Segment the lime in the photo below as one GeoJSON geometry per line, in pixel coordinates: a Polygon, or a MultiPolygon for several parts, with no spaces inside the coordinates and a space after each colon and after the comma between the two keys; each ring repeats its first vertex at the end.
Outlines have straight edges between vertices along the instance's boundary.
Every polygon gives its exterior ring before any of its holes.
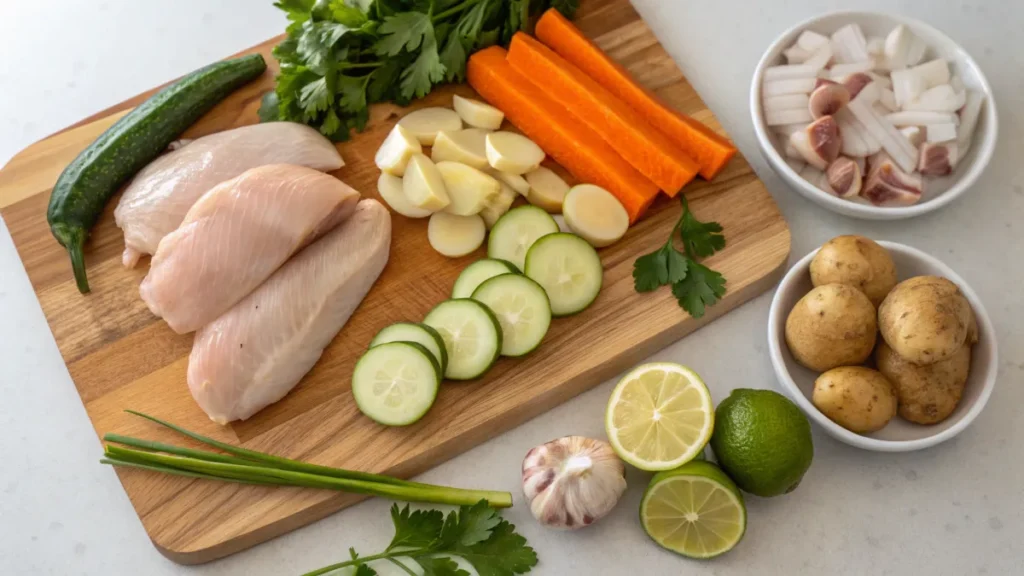
{"type": "Polygon", "coordinates": [[[728,552],[742,539],[746,525],[746,512],[742,496],[737,486],[720,468],[709,462],[694,460],[677,469],[658,473],[652,479],[641,501],[640,518],[644,529],[651,538],[664,548],[691,558],[710,558],[728,552]]]}
{"type": "Polygon", "coordinates": [[[640,469],[649,471],[670,470],[688,462],[700,453],[710,438],[714,427],[714,411],[710,393],[698,375],[687,367],[672,363],[652,363],[639,366],[624,376],[613,391],[607,408],[605,426],[611,445],[621,458],[640,469]]]}
{"type": "Polygon", "coordinates": [[[812,463],[813,449],[810,426],[806,417],[795,404],[780,394],[769,390],[736,389],[718,407],[716,413],[716,426],[711,442],[717,462],[744,491],[763,497],[777,496],[794,490],[812,463]]]}

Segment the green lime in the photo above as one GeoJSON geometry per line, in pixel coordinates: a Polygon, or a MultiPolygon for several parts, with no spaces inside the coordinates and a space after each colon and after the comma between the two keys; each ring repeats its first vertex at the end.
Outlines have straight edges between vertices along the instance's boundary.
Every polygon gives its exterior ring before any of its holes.
{"type": "Polygon", "coordinates": [[[735,389],[716,409],[716,424],[710,443],[718,463],[744,491],[763,497],[777,496],[794,490],[812,463],[813,446],[809,422],[797,406],[780,394],[769,390],[735,389]]]}
{"type": "Polygon", "coordinates": [[[653,477],[642,499],[640,513],[642,527],[652,539],[666,549],[693,558],[711,558],[729,551],[742,539],[746,525],[746,512],[742,496],[737,486],[719,467],[706,461],[694,460],[674,470],[660,472],[653,477]]]}

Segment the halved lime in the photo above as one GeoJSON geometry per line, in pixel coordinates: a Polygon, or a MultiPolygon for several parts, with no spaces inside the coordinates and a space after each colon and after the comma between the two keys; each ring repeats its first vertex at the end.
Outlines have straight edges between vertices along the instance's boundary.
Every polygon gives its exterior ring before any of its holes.
{"type": "Polygon", "coordinates": [[[700,453],[712,435],[714,424],[714,409],[709,391],[698,375],[687,367],[672,363],[652,363],[639,366],[622,378],[612,393],[606,412],[606,431],[612,446],[621,458],[640,469],[650,471],[670,470],[690,461],[700,453]]]}
{"type": "Polygon", "coordinates": [[[711,558],[729,551],[742,539],[746,525],[746,510],[740,491],[724,472],[714,464],[704,461],[692,461],[677,469],[656,474],[645,492],[640,509],[640,518],[644,529],[651,538],[664,548],[691,558],[711,558]]]}

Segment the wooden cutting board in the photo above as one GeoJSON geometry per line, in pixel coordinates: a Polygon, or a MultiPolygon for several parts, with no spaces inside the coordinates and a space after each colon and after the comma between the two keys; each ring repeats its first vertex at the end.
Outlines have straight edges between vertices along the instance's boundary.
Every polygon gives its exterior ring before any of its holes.
{"type": "MultiPolygon", "coordinates": [[[[663,200],[617,244],[601,251],[605,272],[603,290],[594,305],[578,316],[555,320],[542,346],[524,359],[503,359],[479,382],[445,383],[432,410],[419,422],[407,428],[385,428],[360,415],[351,397],[349,380],[354,363],[377,331],[396,320],[417,320],[448,295],[459,271],[485,251],[451,261],[436,254],[426,242],[426,222],[394,216],[391,260],[373,289],[309,375],[283,400],[246,421],[223,427],[213,424],[191,400],[184,377],[193,336],[178,336],[149,312],[136,289],[148,268],[146,261],[132,271],[119,264],[124,241],[112,218],[113,200],[93,233],[86,252],[92,294],[78,294],[65,252],[50,235],[45,217],[50,188],[69,161],[127,110],[149,95],[141,95],[25,149],[0,172],[0,208],[64,359],[98,435],[113,432],[181,443],[183,439],[122,412],[128,408],[147,412],[225,441],[322,464],[410,477],[522,423],[618,373],[774,285],[791,249],[789,230],[768,192],[740,155],[712,182],[695,182],[685,189],[693,210],[701,220],[717,220],[724,226],[729,246],[707,262],[728,278],[726,297],[697,322],[681,311],[667,289],[641,295],[633,291],[631,272],[634,258],[663,244],[679,214],[678,203],[663,200]]],[[[326,491],[254,487],[172,477],[125,469],[118,476],[155,546],[175,562],[196,564],[231,554],[316,520],[358,501],[362,497],[326,491]]],[[[670,104],[721,131],[721,127],[627,0],[588,0],[576,19],[581,29],[670,104]]],[[[347,165],[335,174],[369,197],[376,197],[373,155],[402,110],[379,105],[366,131],[338,146],[347,165]]],[[[194,125],[185,136],[195,137],[256,122],[260,95],[273,85],[273,70],[236,93],[194,125]]],[[[466,85],[437,90],[415,106],[450,105],[452,93],[474,94],[466,85]]],[[[277,38],[245,51],[262,53],[273,68],[270,52],[277,38]]]]}

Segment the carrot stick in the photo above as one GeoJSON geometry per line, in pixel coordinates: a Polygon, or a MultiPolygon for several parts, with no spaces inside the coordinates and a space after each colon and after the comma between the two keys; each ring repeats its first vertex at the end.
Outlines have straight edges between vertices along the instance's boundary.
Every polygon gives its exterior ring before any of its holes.
{"type": "Polygon", "coordinates": [[[596,133],[550,97],[545,90],[535,85],[513,69],[506,59],[506,51],[497,45],[474,53],[467,63],[467,77],[470,85],[485,99],[503,112],[508,120],[543,149],[555,160],[581,181],[596,184],[605,188],[615,195],[627,211],[631,223],[636,221],[657,195],[658,187],[637,171],[596,133]]]}
{"type": "Polygon", "coordinates": [[[592,42],[576,27],[556,10],[550,9],[539,19],[534,34],[545,44],[565,59],[576,66],[605,88],[647,119],[648,123],[662,132],[678,145],[680,149],[698,162],[701,167],[700,174],[707,179],[714,177],[737,151],[729,141],[698,121],[675,111],[661,101],[658,97],[635,81],[624,67],[613,60],[592,42]]]}
{"type": "Polygon", "coordinates": [[[508,51],[507,59],[511,67],[533,82],[592,129],[636,169],[672,197],[676,196],[682,187],[696,176],[701,166],[681,151],[671,140],[648,124],[643,117],[584,73],[535,39],[519,31],[513,38],[508,51]]]}

